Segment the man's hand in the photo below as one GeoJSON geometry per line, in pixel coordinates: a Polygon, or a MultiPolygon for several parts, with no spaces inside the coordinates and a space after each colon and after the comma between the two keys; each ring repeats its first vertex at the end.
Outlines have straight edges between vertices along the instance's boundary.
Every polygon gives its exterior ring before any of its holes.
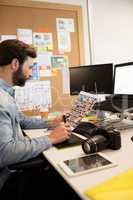
{"type": "Polygon", "coordinates": [[[59,126],[52,131],[50,135],[48,135],[49,139],[51,140],[52,144],[55,144],[65,141],[67,138],[68,140],[71,134],[70,128],[68,124],[61,123],[60,126],[59,126]]]}
{"type": "Polygon", "coordinates": [[[62,118],[61,117],[57,117],[53,119],[48,121],[48,128],[52,129],[55,128],[61,124],[62,120],[62,118]]]}
{"type": "Polygon", "coordinates": [[[61,124],[61,122],[65,122],[66,124],[66,120],[63,119],[65,119],[65,115],[62,115],[60,116],[48,121],[48,127],[52,129],[55,128],[61,124]]]}

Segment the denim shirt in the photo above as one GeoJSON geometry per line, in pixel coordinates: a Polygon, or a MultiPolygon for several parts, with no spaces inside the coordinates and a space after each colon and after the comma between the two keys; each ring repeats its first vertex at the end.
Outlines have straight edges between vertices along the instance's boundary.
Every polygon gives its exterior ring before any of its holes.
{"type": "MultiPolygon", "coordinates": [[[[4,80],[0,79],[0,168],[6,168],[8,165],[28,160],[29,159],[35,157],[40,153],[52,146],[52,144],[48,138],[47,136],[43,136],[33,139],[28,139],[30,138],[24,136],[22,132],[22,129],[27,129],[44,128],[48,128],[48,126],[47,121],[32,118],[24,116],[24,114],[20,112],[13,97],[14,92],[13,88],[8,85],[4,80]]],[[[0,181],[1,183],[1,178],[2,176],[0,174],[0,181]]]]}

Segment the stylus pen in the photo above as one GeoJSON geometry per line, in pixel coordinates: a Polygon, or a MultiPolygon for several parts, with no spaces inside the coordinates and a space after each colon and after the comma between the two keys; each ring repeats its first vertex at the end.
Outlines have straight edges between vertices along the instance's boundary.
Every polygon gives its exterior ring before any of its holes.
{"type": "Polygon", "coordinates": [[[66,117],[67,116],[63,115],[63,122],[66,123],[67,122],[66,117]]]}

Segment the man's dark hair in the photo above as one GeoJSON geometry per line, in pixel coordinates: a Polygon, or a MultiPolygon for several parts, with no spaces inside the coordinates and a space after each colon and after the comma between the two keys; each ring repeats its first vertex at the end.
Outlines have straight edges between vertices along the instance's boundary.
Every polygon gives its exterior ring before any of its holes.
{"type": "Polygon", "coordinates": [[[28,57],[35,58],[36,56],[36,50],[32,47],[27,44],[26,44],[23,42],[16,39],[9,39],[11,40],[6,40],[0,43],[0,67],[6,65],[10,64],[11,62],[14,58],[18,59],[19,63],[22,64],[24,63],[27,58],[28,57]]]}

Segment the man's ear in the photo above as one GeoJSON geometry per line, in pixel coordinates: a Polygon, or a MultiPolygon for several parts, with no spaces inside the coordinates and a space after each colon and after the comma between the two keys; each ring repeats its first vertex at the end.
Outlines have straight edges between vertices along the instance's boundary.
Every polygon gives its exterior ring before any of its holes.
{"type": "Polygon", "coordinates": [[[19,62],[17,58],[14,58],[11,62],[11,68],[13,72],[14,70],[14,72],[18,70],[19,66],[19,62]]]}

